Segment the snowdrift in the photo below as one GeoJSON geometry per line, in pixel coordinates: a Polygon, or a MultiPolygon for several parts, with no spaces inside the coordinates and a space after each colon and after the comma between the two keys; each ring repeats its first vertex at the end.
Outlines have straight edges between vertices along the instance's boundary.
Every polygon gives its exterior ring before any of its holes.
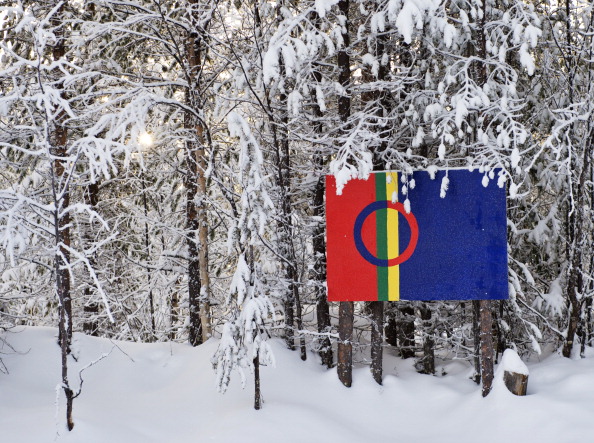
{"type": "Polygon", "coordinates": [[[0,439],[4,443],[78,442],[83,443],[182,443],[186,442],[267,443],[339,442],[343,443],[422,442],[581,442],[592,441],[594,429],[594,353],[591,348],[586,359],[570,360],[554,355],[529,364],[530,377],[527,397],[515,397],[497,382],[492,393],[483,400],[479,387],[470,380],[471,368],[463,361],[439,366],[439,376],[420,375],[415,372],[412,360],[401,360],[386,350],[384,386],[374,384],[367,366],[355,369],[352,389],[344,388],[337,379],[335,370],[325,370],[312,353],[304,364],[296,353],[286,350],[280,341],[272,341],[277,363],[276,368],[262,367],[263,410],[253,411],[253,382],[249,379],[243,391],[236,376],[226,394],[217,393],[210,361],[218,343],[213,339],[198,348],[172,343],[141,344],[118,342],[76,334],[73,351],[77,361],[71,360],[70,382],[77,387],[79,371],[104,355],[109,354],[82,372],[84,382],[81,395],[74,402],[75,429],[71,432],[65,430],[62,392],[58,387],[60,376],[59,350],[56,341],[57,330],[49,328],[20,328],[2,335],[14,350],[3,344],[0,356],[10,373],[0,375],[0,439]]]}

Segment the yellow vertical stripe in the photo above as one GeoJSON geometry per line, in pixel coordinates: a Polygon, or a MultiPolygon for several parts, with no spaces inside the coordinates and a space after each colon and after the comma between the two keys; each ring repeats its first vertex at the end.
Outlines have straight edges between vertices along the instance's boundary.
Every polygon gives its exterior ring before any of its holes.
{"type": "MultiPolygon", "coordinates": [[[[387,217],[388,259],[391,259],[399,255],[398,217],[398,212],[392,209],[387,211],[387,217]]],[[[399,265],[388,267],[388,301],[399,301],[399,280],[400,276],[399,269],[399,265]]],[[[396,202],[398,193],[398,176],[397,172],[388,172],[386,175],[386,200],[396,202]]]]}

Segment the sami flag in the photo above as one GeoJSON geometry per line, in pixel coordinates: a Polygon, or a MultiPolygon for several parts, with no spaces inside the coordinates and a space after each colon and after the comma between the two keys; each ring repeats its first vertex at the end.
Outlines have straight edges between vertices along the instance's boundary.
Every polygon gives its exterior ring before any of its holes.
{"type": "Polygon", "coordinates": [[[504,299],[508,298],[506,219],[506,191],[493,180],[487,186],[483,186],[484,174],[477,171],[452,169],[439,171],[433,177],[426,171],[417,171],[407,177],[407,195],[403,195],[403,185],[399,172],[382,172],[371,174],[368,180],[351,180],[345,186],[341,195],[337,195],[335,179],[329,175],[326,179],[327,253],[328,301],[464,300],[485,299],[504,299]],[[446,174],[449,181],[448,189],[444,198],[439,197],[443,178],[446,174]],[[408,197],[410,208],[408,213],[404,203],[408,197]]]}

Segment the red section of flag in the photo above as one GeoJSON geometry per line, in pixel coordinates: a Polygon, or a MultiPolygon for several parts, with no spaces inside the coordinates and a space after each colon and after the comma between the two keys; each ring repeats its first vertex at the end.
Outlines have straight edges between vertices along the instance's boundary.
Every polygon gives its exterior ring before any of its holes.
{"type": "MultiPolygon", "coordinates": [[[[342,195],[336,195],[336,185],[334,176],[326,176],[326,208],[327,230],[327,273],[328,301],[378,301],[377,269],[359,254],[354,241],[354,229],[355,221],[360,212],[370,203],[376,200],[375,178],[373,174],[366,180],[350,180],[343,189],[342,195]]],[[[371,214],[364,223],[362,231],[362,238],[368,250],[375,255],[376,251],[376,237],[375,214],[371,214]]]]}

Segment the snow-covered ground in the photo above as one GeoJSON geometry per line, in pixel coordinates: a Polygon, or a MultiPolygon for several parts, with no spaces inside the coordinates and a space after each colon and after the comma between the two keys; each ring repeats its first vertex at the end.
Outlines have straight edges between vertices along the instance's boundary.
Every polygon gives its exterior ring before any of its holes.
{"type": "Polygon", "coordinates": [[[594,442],[594,352],[590,349],[587,359],[570,360],[554,355],[528,365],[530,376],[527,397],[514,397],[497,381],[492,394],[483,400],[478,386],[469,379],[470,367],[461,361],[444,366],[446,375],[430,376],[416,374],[411,362],[386,354],[384,386],[374,384],[367,367],[355,370],[353,388],[344,388],[337,379],[335,370],[326,371],[313,355],[306,363],[300,362],[298,353],[287,351],[279,340],[272,343],[277,362],[276,368],[262,368],[263,410],[253,410],[253,383],[249,376],[246,389],[242,390],[236,376],[226,395],[216,392],[210,360],[218,344],[213,340],[197,348],[179,344],[139,344],[109,341],[76,334],[74,348],[78,361],[71,363],[71,380],[78,380],[78,370],[106,353],[111,354],[83,372],[84,383],[82,393],[74,402],[75,429],[70,433],[64,430],[63,403],[56,412],[56,387],[60,379],[59,350],[55,340],[56,330],[47,328],[24,328],[3,335],[17,352],[3,346],[0,355],[10,374],[0,374],[0,442],[6,443],[80,442],[85,443],[141,443],[226,442],[230,443],[307,442],[341,443],[384,442],[482,442],[564,442],[594,442]]]}

